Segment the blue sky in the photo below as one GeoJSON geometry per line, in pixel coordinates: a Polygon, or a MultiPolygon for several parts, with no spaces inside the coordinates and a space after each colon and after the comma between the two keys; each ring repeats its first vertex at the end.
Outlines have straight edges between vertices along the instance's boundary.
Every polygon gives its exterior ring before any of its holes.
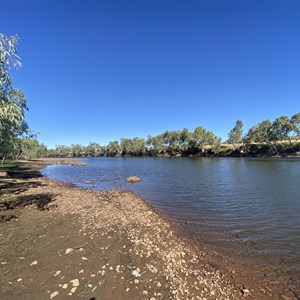
{"type": "Polygon", "coordinates": [[[174,130],[186,127],[191,130],[200,125],[225,138],[237,119],[243,120],[246,130],[251,126],[265,119],[273,119],[282,115],[290,116],[300,111],[300,1],[245,1],[213,1],[176,1],[116,0],[98,1],[85,0],[79,1],[50,0],[30,1],[0,0],[1,7],[0,32],[8,35],[19,34],[19,51],[24,67],[13,74],[15,86],[25,91],[30,110],[26,116],[31,128],[40,133],[39,140],[49,146],[77,143],[85,145],[92,140],[106,145],[109,141],[126,137],[155,135],[167,130],[174,130]]]}

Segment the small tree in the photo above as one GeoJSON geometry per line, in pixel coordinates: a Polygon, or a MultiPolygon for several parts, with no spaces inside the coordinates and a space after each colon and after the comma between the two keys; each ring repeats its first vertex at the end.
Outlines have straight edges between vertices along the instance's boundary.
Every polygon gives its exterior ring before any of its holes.
{"type": "MultiPolygon", "coordinates": [[[[189,144],[190,148],[193,152],[196,151],[201,151],[203,154],[205,151],[205,146],[208,145],[215,146],[219,144],[220,144],[220,138],[219,138],[212,132],[207,130],[201,126],[198,126],[191,135],[191,138],[189,144]]],[[[218,147],[214,148],[217,149],[218,147]]]]}
{"type": "Polygon", "coordinates": [[[296,140],[300,138],[300,113],[296,113],[298,114],[293,115],[290,120],[291,125],[293,134],[296,139],[296,140]]]}
{"type": "Polygon", "coordinates": [[[237,120],[233,129],[231,129],[228,135],[228,139],[227,142],[233,145],[233,149],[235,150],[240,148],[240,145],[239,145],[242,141],[243,127],[243,123],[241,120],[237,120]]]}
{"type": "Polygon", "coordinates": [[[262,142],[267,144],[271,150],[271,152],[278,154],[278,150],[274,143],[276,139],[276,135],[274,134],[274,130],[273,123],[269,120],[265,120],[250,128],[246,136],[245,135],[245,140],[248,142],[258,143],[262,143],[262,142]]]}

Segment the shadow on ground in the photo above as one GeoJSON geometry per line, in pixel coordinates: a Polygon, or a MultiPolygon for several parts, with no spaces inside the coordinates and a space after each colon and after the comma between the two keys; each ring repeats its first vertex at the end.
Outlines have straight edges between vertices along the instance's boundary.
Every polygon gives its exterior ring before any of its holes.
{"type": "Polygon", "coordinates": [[[16,195],[24,192],[30,188],[36,188],[44,185],[39,182],[23,182],[9,179],[4,181],[4,180],[0,182],[0,186],[1,190],[0,191],[0,195],[7,195],[12,194],[16,195]]]}
{"type": "Polygon", "coordinates": [[[30,205],[36,205],[36,207],[40,210],[44,210],[48,209],[48,205],[53,201],[54,194],[45,193],[44,194],[28,195],[20,196],[12,200],[4,201],[0,202],[0,211],[11,210],[18,208],[24,207],[30,205]]]}
{"type": "Polygon", "coordinates": [[[33,170],[24,166],[21,164],[17,166],[10,168],[0,168],[4,171],[9,175],[0,180],[0,196],[11,195],[11,194],[16,195],[22,193],[31,188],[36,188],[44,185],[37,181],[22,181],[22,179],[31,179],[38,178],[42,177],[41,173],[37,170],[33,170]]]}
{"type": "Polygon", "coordinates": [[[13,219],[17,219],[18,215],[20,215],[20,211],[19,209],[23,208],[29,205],[35,205],[37,209],[42,211],[47,210],[51,207],[56,207],[53,203],[50,207],[50,205],[54,200],[54,194],[47,193],[43,193],[41,194],[28,195],[20,196],[16,197],[10,200],[2,201],[0,203],[0,223],[3,222],[8,222],[12,220],[13,219]],[[13,210],[13,215],[12,213],[13,210]]]}
{"type": "Polygon", "coordinates": [[[42,177],[41,173],[37,170],[33,170],[29,168],[27,168],[21,165],[22,166],[19,166],[9,170],[7,170],[8,175],[10,178],[21,179],[39,178],[42,177]]]}

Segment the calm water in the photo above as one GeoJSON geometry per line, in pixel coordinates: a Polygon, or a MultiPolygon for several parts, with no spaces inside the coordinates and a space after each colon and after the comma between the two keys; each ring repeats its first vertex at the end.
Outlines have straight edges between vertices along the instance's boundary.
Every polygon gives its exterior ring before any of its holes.
{"type": "Polygon", "coordinates": [[[178,222],[190,222],[185,226],[188,234],[201,242],[221,250],[229,255],[241,258],[252,263],[278,270],[280,275],[291,277],[295,280],[300,281],[300,160],[291,158],[269,159],[217,158],[95,158],[83,160],[88,166],[49,166],[43,170],[43,174],[49,177],[81,186],[94,189],[106,189],[119,188],[132,190],[140,194],[151,204],[178,222]],[[126,178],[132,175],[137,175],[142,178],[141,182],[134,184],[127,183],[126,178]],[[95,186],[82,184],[86,180],[92,180],[95,186]]]}

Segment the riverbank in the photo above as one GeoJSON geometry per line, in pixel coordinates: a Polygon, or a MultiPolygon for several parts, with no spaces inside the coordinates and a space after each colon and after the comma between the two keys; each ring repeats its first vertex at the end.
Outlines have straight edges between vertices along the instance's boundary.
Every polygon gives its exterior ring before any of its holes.
{"type": "Polygon", "coordinates": [[[139,197],[131,192],[115,190],[107,192],[86,190],[42,177],[38,171],[42,167],[55,161],[46,160],[24,164],[17,168],[8,171],[9,176],[0,179],[1,187],[0,217],[1,235],[0,269],[1,279],[1,299],[65,299],[69,296],[74,299],[244,299],[297,299],[294,293],[287,287],[268,287],[262,280],[261,285],[247,280],[231,269],[226,270],[217,264],[212,254],[193,245],[179,235],[171,223],[153,210],[139,197]]]}

